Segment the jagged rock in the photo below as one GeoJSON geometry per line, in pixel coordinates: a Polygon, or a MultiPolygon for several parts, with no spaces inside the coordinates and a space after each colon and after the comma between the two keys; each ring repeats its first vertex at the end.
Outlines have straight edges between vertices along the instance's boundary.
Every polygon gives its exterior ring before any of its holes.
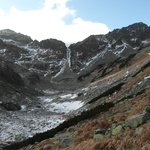
{"type": "Polygon", "coordinates": [[[38,74],[33,72],[34,73],[30,73],[28,76],[28,80],[31,82],[29,83],[34,85],[40,82],[40,78],[38,74]]]}
{"type": "Polygon", "coordinates": [[[0,39],[0,49],[4,49],[6,46],[7,45],[3,42],[4,41],[0,39]]]}
{"type": "Polygon", "coordinates": [[[114,136],[120,133],[121,133],[122,129],[123,129],[122,125],[119,125],[112,130],[112,135],[114,135],[114,136]]]}
{"type": "Polygon", "coordinates": [[[4,102],[1,104],[0,105],[6,109],[6,110],[11,111],[17,111],[21,109],[21,108],[19,104],[16,104],[12,102],[4,102]]]}
{"type": "Polygon", "coordinates": [[[40,42],[36,40],[35,40],[33,41],[29,44],[30,49],[31,48],[32,48],[36,49],[40,47],[40,42]]]}
{"type": "Polygon", "coordinates": [[[47,49],[52,49],[56,51],[60,51],[64,53],[66,53],[66,51],[67,47],[66,47],[64,42],[54,39],[48,39],[46,40],[42,40],[40,43],[40,48],[47,49]]]}
{"type": "Polygon", "coordinates": [[[10,64],[9,66],[9,63],[3,61],[1,62],[0,63],[0,78],[4,80],[4,81],[9,83],[15,86],[19,86],[20,87],[24,86],[24,82],[20,75],[14,71],[14,70],[11,66],[10,64]]]}

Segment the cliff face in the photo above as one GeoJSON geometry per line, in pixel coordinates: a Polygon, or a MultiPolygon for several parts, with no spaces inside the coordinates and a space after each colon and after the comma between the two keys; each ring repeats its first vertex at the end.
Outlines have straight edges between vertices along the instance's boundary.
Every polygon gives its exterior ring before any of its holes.
{"type": "Polygon", "coordinates": [[[105,35],[93,35],[82,41],[77,43],[70,46],[71,52],[71,62],[73,71],[79,73],[82,69],[82,73],[85,70],[90,70],[90,68],[94,69],[97,65],[104,65],[102,66],[108,65],[118,59],[118,58],[127,57],[132,54],[136,53],[137,49],[143,44],[148,42],[150,38],[150,27],[149,27],[145,24],[141,23],[138,23],[125,27],[121,29],[117,29],[105,35]]]}

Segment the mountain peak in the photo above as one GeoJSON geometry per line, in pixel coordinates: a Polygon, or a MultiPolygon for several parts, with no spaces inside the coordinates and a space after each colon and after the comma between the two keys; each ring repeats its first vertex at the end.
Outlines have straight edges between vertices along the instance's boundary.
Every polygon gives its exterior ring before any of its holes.
{"type": "Polygon", "coordinates": [[[20,33],[18,33],[10,29],[3,29],[5,30],[0,30],[0,38],[6,40],[10,40],[14,41],[18,43],[19,42],[21,44],[27,44],[31,42],[32,42],[32,41],[31,37],[20,33]]]}

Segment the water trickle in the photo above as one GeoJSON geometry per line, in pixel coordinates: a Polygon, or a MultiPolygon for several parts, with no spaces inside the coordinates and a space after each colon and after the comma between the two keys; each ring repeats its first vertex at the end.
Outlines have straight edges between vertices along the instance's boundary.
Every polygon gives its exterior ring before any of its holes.
{"type": "Polygon", "coordinates": [[[68,47],[67,50],[67,60],[69,65],[69,69],[71,66],[71,51],[68,47]]]}

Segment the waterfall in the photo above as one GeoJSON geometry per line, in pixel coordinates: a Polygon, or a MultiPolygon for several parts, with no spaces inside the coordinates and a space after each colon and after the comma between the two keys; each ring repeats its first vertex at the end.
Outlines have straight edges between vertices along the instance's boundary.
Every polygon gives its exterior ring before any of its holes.
{"type": "Polygon", "coordinates": [[[71,51],[68,47],[67,50],[67,59],[69,67],[70,69],[71,65],[71,51]]]}

